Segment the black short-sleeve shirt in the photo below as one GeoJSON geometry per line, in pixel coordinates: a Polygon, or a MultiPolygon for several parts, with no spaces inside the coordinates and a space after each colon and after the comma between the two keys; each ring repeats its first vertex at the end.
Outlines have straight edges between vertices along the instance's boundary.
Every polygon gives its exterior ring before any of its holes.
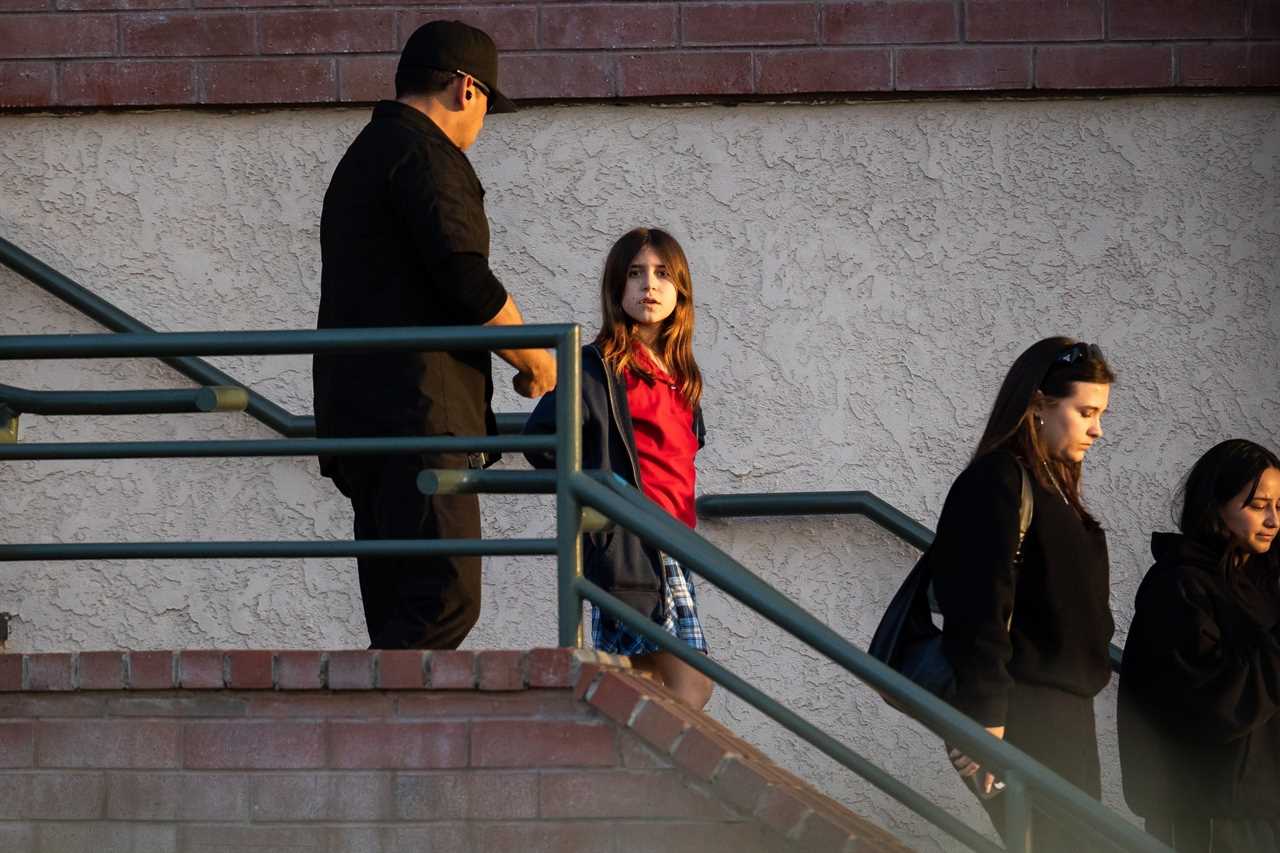
{"type": "MultiPolygon", "coordinates": [[[[460,325],[484,324],[500,310],[508,294],[488,269],[489,229],[483,202],[484,190],[467,157],[425,114],[395,101],[378,102],[368,123],[339,162],[325,196],[321,223],[322,273],[318,328],[460,325]]],[[[316,355],[313,374],[317,432],[319,436],[479,434],[493,433],[491,357],[488,351],[333,353],[316,355]]]]}

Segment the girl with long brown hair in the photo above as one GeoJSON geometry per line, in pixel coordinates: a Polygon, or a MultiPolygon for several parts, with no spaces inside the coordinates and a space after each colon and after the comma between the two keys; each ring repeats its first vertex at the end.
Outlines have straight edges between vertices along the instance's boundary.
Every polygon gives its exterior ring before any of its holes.
{"type": "MultiPolygon", "coordinates": [[[[1092,700],[1110,679],[1109,644],[1114,628],[1109,602],[1109,565],[1105,533],[1084,504],[1080,489],[1085,453],[1102,435],[1101,421],[1115,377],[1097,346],[1057,336],[1035,343],[1014,362],[1003,383],[972,461],[949,490],[930,552],[934,590],[943,618],[943,651],[956,672],[954,705],[985,726],[992,735],[1006,739],[1097,799],[1100,795],[1100,770],[1092,700]],[[1033,516],[1024,538],[1019,542],[1023,470],[1033,498],[1033,516]]],[[[997,829],[1005,829],[999,779],[957,750],[949,750],[953,763],[981,795],[997,829]]],[[[1039,811],[1033,816],[1033,833],[1038,851],[1077,851],[1088,847],[1039,811]]]]}
{"type": "MultiPolygon", "coordinates": [[[[623,478],[673,516],[691,527],[696,526],[694,457],[706,440],[701,411],[702,378],[692,351],[694,301],[687,259],[678,242],[667,231],[640,227],[619,238],[607,256],[601,282],[601,328],[593,343],[583,348],[582,385],[584,415],[582,467],[610,470],[623,478]]],[[[708,651],[698,614],[692,577],[677,561],[625,529],[618,528],[584,537],[584,571],[587,577],[640,611],[700,652],[708,651]]],[[[596,649],[629,657],[634,667],[653,676],[693,708],[703,708],[711,695],[711,680],[593,606],[592,629],[596,649]]],[[[555,431],[555,391],[543,397],[525,425],[527,434],[555,431]]],[[[551,454],[527,454],[536,468],[555,465],[551,454]]]]}

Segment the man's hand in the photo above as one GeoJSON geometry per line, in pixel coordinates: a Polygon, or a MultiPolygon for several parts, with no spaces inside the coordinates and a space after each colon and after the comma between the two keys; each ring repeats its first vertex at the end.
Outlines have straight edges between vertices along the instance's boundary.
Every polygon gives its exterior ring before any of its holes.
{"type": "Polygon", "coordinates": [[[539,398],[556,387],[557,377],[555,361],[550,355],[542,351],[546,355],[545,364],[539,359],[539,368],[531,371],[527,370],[517,373],[513,378],[513,386],[517,393],[528,398],[539,398]]]}
{"type": "MultiPolygon", "coordinates": [[[[498,356],[516,368],[517,373],[513,379],[513,386],[517,393],[527,398],[538,398],[555,388],[557,380],[556,361],[549,351],[542,349],[501,349],[494,351],[498,356]]],[[[505,304],[493,318],[486,322],[486,326],[523,325],[523,319],[513,299],[509,295],[505,304]]]]}

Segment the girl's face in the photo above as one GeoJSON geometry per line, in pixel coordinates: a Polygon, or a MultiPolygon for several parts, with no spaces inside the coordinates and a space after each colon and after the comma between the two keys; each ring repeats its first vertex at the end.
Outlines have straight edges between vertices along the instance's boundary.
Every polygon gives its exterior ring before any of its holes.
{"type": "Polygon", "coordinates": [[[1049,400],[1037,408],[1037,414],[1044,422],[1039,428],[1041,444],[1049,458],[1069,464],[1082,462],[1089,447],[1102,436],[1101,417],[1108,407],[1110,385],[1090,382],[1073,382],[1071,396],[1056,400],[1049,400]]]}
{"type": "Polygon", "coordinates": [[[638,325],[656,328],[673,313],[677,303],[677,289],[671,273],[662,259],[652,246],[646,245],[635,256],[628,267],[622,299],[622,309],[638,325]]]}
{"type": "Polygon", "coordinates": [[[1264,554],[1270,549],[1280,527],[1280,469],[1268,468],[1262,473],[1255,490],[1252,483],[1247,483],[1240,492],[1219,509],[1222,520],[1237,544],[1256,554],[1264,554]],[[1253,495],[1251,500],[1249,494],[1252,489],[1253,495]]]}

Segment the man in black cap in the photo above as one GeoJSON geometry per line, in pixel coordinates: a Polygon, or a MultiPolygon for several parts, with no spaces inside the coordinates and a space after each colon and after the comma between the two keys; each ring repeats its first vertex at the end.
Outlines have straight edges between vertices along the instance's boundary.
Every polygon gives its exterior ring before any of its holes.
{"type": "MultiPolygon", "coordinates": [[[[322,273],[318,328],[521,324],[521,312],[488,266],[490,233],[483,203],[484,191],[465,153],[480,133],[487,113],[514,112],[515,106],[498,91],[497,51],[488,34],[458,22],[434,21],[415,30],[403,49],[396,75],[396,101],[379,101],[370,120],[338,164],[325,197],[321,223],[322,273]]],[[[399,435],[484,435],[493,433],[491,357],[487,351],[317,354],[313,362],[316,432],[321,437],[399,435]]],[[[358,559],[361,593],[372,648],[457,648],[479,615],[481,584],[479,557],[396,558],[358,559]]],[[[423,496],[415,481],[422,468],[478,468],[494,462],[482,454],[424,454],[415,456],[321,458],[321,469],[354,504],[356,539],[480,538],[479,500],[475,495],[423,496]]],[[[498,350],[498,355],[515,367],[514,388],[526,397],[538,397],[555,386],[555,362],[546,350],[498,350]]]]}

